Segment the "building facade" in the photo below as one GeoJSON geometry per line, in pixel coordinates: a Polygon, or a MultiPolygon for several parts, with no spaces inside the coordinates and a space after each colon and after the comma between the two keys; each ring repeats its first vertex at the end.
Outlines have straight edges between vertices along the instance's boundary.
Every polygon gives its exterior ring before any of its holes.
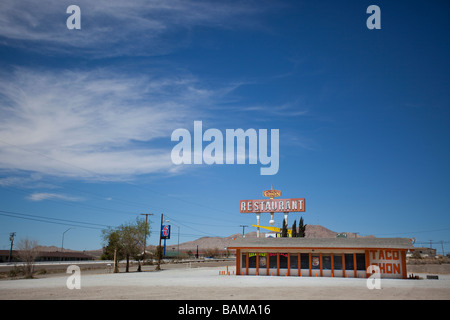
{"type": "MultiPolygon", "coordinates": [[[[82,252],[39,252],[35,260],[36,262],[49,261],[81,261],[94,260],[94,258],[82,252]]],[[[5,262],[9,262],[9,258],[10,252],[9,250],[0,250],[0,263],[5,262]]],[[[12,262],[21,262],[19,251],[13,250],[11,256],[12,262]]]]}
{"type": "Polygon", "coordinates": [[[235,240],[232,246],[227,248],[236,250],[236,275],[279,276],[326,277],[367,278],[373,272],[379,272],[382,278],[407,278],[406,261],[406,253],[414,249],[410,239],[401,238],[263,238],[245,238],[235,240]]]}

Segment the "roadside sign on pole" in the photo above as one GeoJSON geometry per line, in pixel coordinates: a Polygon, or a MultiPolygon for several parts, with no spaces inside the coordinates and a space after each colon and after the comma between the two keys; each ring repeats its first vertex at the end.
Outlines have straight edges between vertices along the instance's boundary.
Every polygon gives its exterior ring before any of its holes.
{"type": "Polygon", "coordinates": [[[170,225],[163,225],[161,231],[161,239],[170,239],[170,225]]]}

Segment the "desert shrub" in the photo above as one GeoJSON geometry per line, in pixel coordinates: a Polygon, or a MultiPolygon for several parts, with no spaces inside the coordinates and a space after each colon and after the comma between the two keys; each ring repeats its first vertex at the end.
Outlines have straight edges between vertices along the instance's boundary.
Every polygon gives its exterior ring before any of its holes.
{"type": "Polygon", "coordinates": [[[44,268],[40,268],[42,269],[38,270],[37,274],[41,275],[46,274],[47,274],[47,270],[44,268]]]}

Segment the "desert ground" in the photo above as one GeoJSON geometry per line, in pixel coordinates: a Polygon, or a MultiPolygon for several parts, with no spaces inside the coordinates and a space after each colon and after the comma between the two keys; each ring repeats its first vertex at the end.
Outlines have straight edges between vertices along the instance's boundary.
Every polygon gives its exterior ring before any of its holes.
{"type": "Polygon", "coordinates": [[[100,300],[118,299],[122,300],[224,300],[267,300],[269,291],[271,300],[324,299],[351,299],[374,300],[408,299],[429,300],[450,300],[450,274],[439,274],[439,280],[426,280],[426,273],[414,273],[422,278],[418,280],[406,279],[381,279],[381,289],[367,289],[367,279],[338,278],[247,276],[233,276],[234,262],[211,262],[211,263],[162,265],[162,271],[155,271],[155,266],[144,266],[142,272],[137,272],[134,265],[127,274],[122,267],[119,273],[111,273],[103,268],[80,270],[80,289],[69,289],[66,284],[71,274],[62,272],[39,275],[34,279],[4,279],[0,281],[0,299],[5,300],[25,299],[30,300],[100,300]],[[228,269],[231,275],[222,275],[228,269]]]}

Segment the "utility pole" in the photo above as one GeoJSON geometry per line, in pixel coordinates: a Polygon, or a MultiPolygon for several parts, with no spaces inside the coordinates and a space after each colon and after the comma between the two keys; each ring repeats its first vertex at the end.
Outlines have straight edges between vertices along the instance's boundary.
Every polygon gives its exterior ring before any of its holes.
{"type": "Polygon", "coordinates": [[[180,259],[180,239],[179,241],[180,237],[180,226],[177,226],[178,230],[178,234],[177,239],[178,237],[177,241],[178,243],[177,245],[178,249],[177,247],[178,253],[178,259],[180,259]]]}
{"type": "Polygon", "coordinates": [[[12,260],[12,253],[14,238],[16,234],[16,232],[11,232],[10,234],[10,238],[11,244],[9,256],[9,262],[13,261],[12,260]]]}
{"type": "Polygon", "coordinates": [[[161,262],[161,258],[162,252],[160,252],[161,248],[162,229],[163,221],[164,217],[163,216],[163,212],[161,215],[161,222],[159,230],[159,240],[158,257],[158,266],[157,264],[156,270],[161,270],[160,265],[161,262]]]}
{"type": "Polygon", "coordinates": [[[153,214],[147,213],[143,213],[140,215],[145,215],[146,218],[145,223],[146,223],[145,226],[145,231],[144,244],[144,248],[143,253],[142,260],[144,263],[145,258],[146,242],[147,235],[148,223],[148,216],[151,215],[153,216],[153,214]]]}
{"type": "Polygon", "coordinates": [[[245,227],[248,227],[248,225],[241,225],[239,226],[243,228],[243,233],[242,234],[244,239],[245,235],[245,227]]]}

